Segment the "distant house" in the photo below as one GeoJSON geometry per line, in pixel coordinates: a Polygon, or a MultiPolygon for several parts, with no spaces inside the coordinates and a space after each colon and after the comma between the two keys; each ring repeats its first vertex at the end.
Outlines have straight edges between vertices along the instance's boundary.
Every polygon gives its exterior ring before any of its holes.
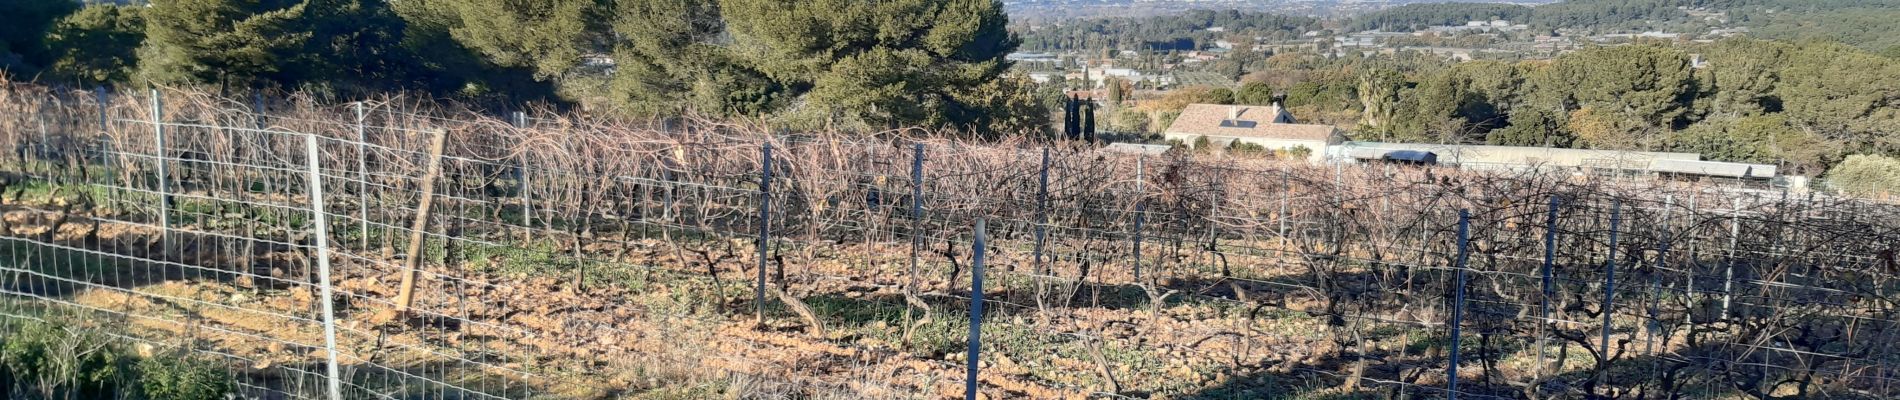
{"type": "Polygon", "coordinates": [[[1298,124],[1291,115],[1279,106],[1250,106],[1203,104],[1192,104],[1185,109],[1164,132],[1164,138],[1191,146],[1196,145],[1205,137],[1209,146],[1222,150],[1237,142],[1258,145],[1270,150],[1292,150],[1304,148],[1312,162],[1322,161],[1329,146],[1345,141],[1343,133],[1331,125],[1298,124]]]}
{"type": "Polygon", "coordinates": [[[1058,57],[1052,54],[1032,52],[1017,52],[1008,54],[1004,57],[1009,61],[1021,63],[1057,63],[1061,61],[1058,57]]]}
{"type": "Polygon", "coordinates": [[[1131,81],[1138,81],[1142,79],[1143,75],[1141,72],[1130,68],[1100,68],[1086,71],[1089,80],[1099,85],[1107,78],[1113,77],[1131,81]]]}

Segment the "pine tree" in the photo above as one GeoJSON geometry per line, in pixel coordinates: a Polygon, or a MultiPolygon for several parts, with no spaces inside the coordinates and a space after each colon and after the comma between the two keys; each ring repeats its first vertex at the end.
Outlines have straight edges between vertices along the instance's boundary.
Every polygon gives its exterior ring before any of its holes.
{"type": "Polygon", "coordinates": [[[612,31],[608,28],[609,2],[590,0],[531,0],[509,1],[479,0],[418,0],[448,17],[449,32],[458,43],[484,56],[488,61],[500,66],[529,68],[544,80],[559,76],[578,65],[582,55],[599,50],[613,39],[612,31]]]}
{"type": "Polygon", "coordinates": [[[999,0],[904,0],[869,2],[854,0],[722,0],[718,4],[735,48],[747,49],[743,62],[805,100],[810,107],[840,110],[859,116],[873,127],[897,124],[958,125],[975,121],[987,110],[961,94],[998,77],[1009,65],[1003,57],[1017,47],[1020,41],[1006,30],[1008,19],[999,0]]]}
{"type": "Polygon", "coordinates": [[[58,79],[87,86],[127,81],[136,71],[137,50],[145,38],[142,7],[101,4],[89,6],[60,20],[48,34],[46,40],[53,57],[49,69],[58,79]]]}
{"type": "Polygon", "coordinates": [[[59,19],[79,9],[77,2],[60,0],[9,0],[0,2],[0,19],[5,19],[0,25],[0,73],[22,76],[31,76],[48,63],[49,53],[44,41],[47,33],[59,19]]]}
{"type": "Polygon", "coordinates": [[[146,79],[159,82],[206,82],[218,84],[224,93],[232,84],[249,85],[268,80],[284,81],[276,73],[312,35],[296,28],[307,3],[285,0],[156,0],[146,12],[147,30],[146,46],[140,50],[141,75],[146,79]]]}
{"type": "Polygon", "coordinates": [[[287,63],[284,73],[287,78],[308,86],[316,82],[320,86],[340,86],[359,91],[368,91],[384,88],[411,88],[417,86],[415,78],[424,73],[417,67],[426,60],[417,58],[402,46],[408,26],[384,0],[304,0],[307,5],[298,29],[309,34],[310,38],[287,63]]]}

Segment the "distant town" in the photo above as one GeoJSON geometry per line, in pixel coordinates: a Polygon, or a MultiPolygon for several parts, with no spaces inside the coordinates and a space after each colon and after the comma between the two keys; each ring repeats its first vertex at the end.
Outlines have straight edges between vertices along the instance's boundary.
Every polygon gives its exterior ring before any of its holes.
{"type": "MultiPolygon", "coordinates": [[[[1220,25],[1202,28],[1205,32],[1220,38],[1191,48],[1162,50],[1024,49],[1007,57],[1039,84],[1058,79],[1069,82],[1087,82],[1087,87],[1071,84],[1076,89],[1101,89],[1107,80],[1117,79],[1133,83],[1136,88],[1162,90],[1191,85],[1232,85],[1237,82],[1206,72],[1204,67],[1233,55],[1236,46],[1245,45],[1258,54],[1307,53],[1334,57],[1386,55],[1414,52],[1451,61],[1548,59],[1583,47],[1625,44],[1642,40],[1678,41],[1709,44],[1723,38],[1747,37],[1752,28],[1731,25],[1726,11],[1683,8],[1683,12],[1705,22],[1706,28],[1693,31],[1633,30],[1535,29],[1521,21],[1502,19],[1472,20],[1457,24],[1434,25],[1406,31],[1365,30],[1349,31],[1342,27],[1303,31],[1295,38],[1280,39],[1267,36],[1236,36],[1220,25]]],[[[1321,7],[1336,12],[1359,12],[1382,9],[1398,2],[1357,1],[1327,2],[1295,2],[1265,8],[1281,10],[1321,7]]],[[[1082,3],[1094,7],[1158,7],[1151,4],[1170,1],[1085,1],[1033,0],[1009,3],[1029,11],[1058,4],[1082,3]]],[[[1261,2],[1217,1],[1182,1],[1173,3],[1241,5],[1261,2]]],[[[1032,32],[1066,22],[1025,25],[1026,31],[1032,32]]]]}

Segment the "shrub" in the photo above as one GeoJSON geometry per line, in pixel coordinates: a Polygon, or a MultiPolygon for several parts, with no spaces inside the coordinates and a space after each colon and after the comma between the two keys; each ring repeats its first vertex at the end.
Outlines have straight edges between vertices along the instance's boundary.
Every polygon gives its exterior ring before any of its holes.
{"type": "Polygon", "coordinates": [[[1236,140],[1230,144],[1227,150],[1230,155],[1252,157],[1264,155],[1272,155],[1274,152],[1259,144],[1243,142],[1244,141],[1236,140]]]}
{"type": "Polygon", "coordinates": [[[0,398],[123,398],[157,400],[191,400],[222,399],[235,392],[235,382],[216,361],[182,355],[160,355],[136,361],[123,343],[92,330],[36,321],[0,321],[0,398]]]}
{"type": "Polygon", "coordinates": [[[1831,169],[1825,175],[1829,186],[1847,194],[1866,197],[1889,197],[1900,193],[1900,159],[1876,155],[1852,155],[1831,169]]]}
{"type": "Polygon", "coordinates": [[[142,360],[138,365],[142,390],[148,400],[178,400],[223,399],[225,395],[233,392],[233,382],[222,367],[210,361],[192,357],[158,356],[142,360]]]}
{"type": "Polygon", "coordinates": [[[1198,136],[1193,142],[1192,148],[1195,152],[1203,154],[1210,152],[1211,142],[1207,136],[1198,136]]]}
{"type": "Polygon", "coordinates": [[[1293,160],[1303,160],[1308,158],[1312,155],[1313,150],[1304,146],[1295,146],[1295,147],[1284,149],[1276,152],[1276,155],[1284,159],[1293,160]]]}
{"type": "Polygon", "coordinates": [[[1124,109],[1116,114],[1113,126],[1116,130],[1126,133],[1147,133],[1151,124],[1151,120],[1148,114],[1139,110],[1129,109],[1124,109]]]}
{"type": "Polygon", "coordinates": [[[46,398],[110,398],[121,389],[120,385],[128,375],[128,360],[114,343],[91,331],[69,329],[41,322],[26,322],[5,325],[4,334],[0,337],[0,367],[17,388],[46,398]]]}

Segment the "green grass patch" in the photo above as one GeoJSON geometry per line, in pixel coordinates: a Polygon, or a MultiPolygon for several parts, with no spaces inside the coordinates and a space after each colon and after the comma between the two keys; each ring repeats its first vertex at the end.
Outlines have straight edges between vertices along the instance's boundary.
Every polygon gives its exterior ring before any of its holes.
{"type": "Polygon", "coordinates": [[[101,399],[114,398],[158,400],[183,400],[222,399],[236,391],[236,383],[226,367],[212,360],[181,353],[156,354],[142,358],[132,352],[125,342],[88,328],[77,327],[71,324],[18,319],[0,319],[0,368],[0,397],[101,399]]]}

